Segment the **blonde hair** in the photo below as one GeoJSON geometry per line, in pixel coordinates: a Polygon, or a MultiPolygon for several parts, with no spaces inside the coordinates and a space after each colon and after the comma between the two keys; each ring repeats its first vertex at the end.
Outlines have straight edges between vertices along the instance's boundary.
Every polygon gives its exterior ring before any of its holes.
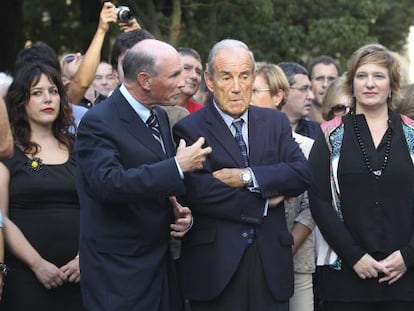
{"type": "Polygon", "coordinates": [[[287,78],[282,69],[277,65],[269,63],[262,62],[258,62],[256,65],[256,75],[262,76],[266,81],[269,86],[271,96],[272,95],[276,95],[281,89],[284,95],[282,99],[277,108],[280,109],[286,102],[289,92],[289,83],[287,78]]]}
{"type": "MultiPolygon", "coordinates": [[[[381,44],[374,43],[365,45],[356,50],[348,61],[345,84],[348,90],[349,94],[353,94],[353,81],[358,68],[366,64],[376,64],[385,66],[388,71],[390,79],[390,84],[391,96],[387,102],[390,109],[395,107],[394,101],[399,98],[402,80],[401,67],[400,63],[396,55],[381,44]]],[[[352,100],[352,104],[355,105],[355,99],[353,96],[352,100]]]]}
{"type": "Polygon", "coordinates": [[[414,84],[410,84],[403,86],[401,89],[401,96],[396,101],[396,111],[399,113],[406,115],[412,119],[414,119],[414,84]]]}
{"type": "MultiPolygon", "coordinates": [[[[337,102],[337,99],[342,96],[346,96],[351,98],[351,95],[348,90],[346,83],[346,77],[343,75],[333,81],[329,86],[326,91],[325,95],[321,104],[322,114],[323,118],[328,121],[334,117],[334,116],[331,110],[332,107],[339,104],[343,104],[337,102]]],[[[350,104],[350,100],[349,101],[348,105],[350,104]]]]}

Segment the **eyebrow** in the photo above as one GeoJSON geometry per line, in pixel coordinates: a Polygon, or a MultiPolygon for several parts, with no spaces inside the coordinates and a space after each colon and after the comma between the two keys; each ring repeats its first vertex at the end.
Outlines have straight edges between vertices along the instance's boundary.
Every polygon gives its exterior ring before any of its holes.
{"type": "Polygon", "coordinates": [[[168,76],[171,77],[175,77],[181,74],[182,70],[180,69],[174,72],[170,75],[168,76]]]}

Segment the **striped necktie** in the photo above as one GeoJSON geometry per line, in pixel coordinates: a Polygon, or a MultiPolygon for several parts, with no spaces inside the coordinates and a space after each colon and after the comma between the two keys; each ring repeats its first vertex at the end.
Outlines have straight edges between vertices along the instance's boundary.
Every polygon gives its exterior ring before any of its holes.
{"type": "Polygon", "coordinates": [[[154,112],[151,109],[150,115],[146,121],[146,123],[148,127],[151,131],[153,136],[160,144],[162,147],[161,132],[160,134],[159,124],[156,116],[154,112]]]}
{"type": "MultiPolygon", "coordinates": [[[[249,165],[248,153],[246,144],[243,138],[242,132],[242,128],[244,121],[243,119],[237,119],[232,122],[233,127],[235,128],[236,132],[234,137],[238,144],[243,158],[245,167],[248,167],[249,165]]],[[[251,227],[248,232],[244,233],[248,235],[246,235],[247,241],[246,239],[247,245],[251,245],[253,242],[255,238],[255,228],[251,227]]]]}
{"type": "Polygon", "coordinates": [[[248,155],[247,147],[242,135],[242,128],[244,120],[242,119],[237,119],[232,122],[233,127],[235,128],[236,132],[234,137],[238,144],[243,158],[245,167],[247,167],[249,166],[248,155]]]}

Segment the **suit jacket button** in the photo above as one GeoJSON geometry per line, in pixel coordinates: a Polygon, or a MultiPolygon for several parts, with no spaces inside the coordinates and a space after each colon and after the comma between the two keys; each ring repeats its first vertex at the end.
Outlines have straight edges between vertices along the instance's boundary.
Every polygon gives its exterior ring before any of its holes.
{"type": "Polygon", "coordinates": [[[248,237],[248,233],[247,232],[243,232],[242,235],[242,237],[247,238],[248,237]]]}

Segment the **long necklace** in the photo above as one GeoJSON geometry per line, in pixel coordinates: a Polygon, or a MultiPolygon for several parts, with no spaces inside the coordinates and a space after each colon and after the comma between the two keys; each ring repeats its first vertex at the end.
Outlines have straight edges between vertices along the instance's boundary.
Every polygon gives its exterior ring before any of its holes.
{"type": "Polygon", "coordinates": [[[384,155],[384,159],[381,168],[378,170],[373,170],[364,144],[361,138],[361,135],[359,127],[356,118],[355,111],[352,111],[351,113],[354,129],[360,149],[363,155],[364,160],[366,166],[370,173],[372,173],[378,179],[382,174],[387,164],[390,152],[392,133],[392,128],[388,127],[386,135],[387,135],[386,139],[386,143],[384,155]]]}

